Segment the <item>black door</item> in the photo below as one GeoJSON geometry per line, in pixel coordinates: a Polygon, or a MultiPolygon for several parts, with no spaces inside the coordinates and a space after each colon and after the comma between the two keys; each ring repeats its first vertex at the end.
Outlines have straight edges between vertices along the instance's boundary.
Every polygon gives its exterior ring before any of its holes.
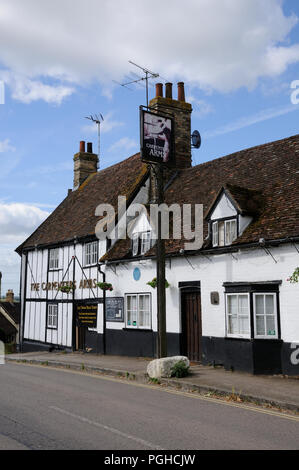
{"type": "Polygon", "coordinates": [[[182,353],[188,357],[192,361],[197,362],[201,361],[202,346],[201,342],[202,334],[201,309],[201,298],[200,291],[186,292],[182,291],[181,298],[182,326],[182,353]]]}

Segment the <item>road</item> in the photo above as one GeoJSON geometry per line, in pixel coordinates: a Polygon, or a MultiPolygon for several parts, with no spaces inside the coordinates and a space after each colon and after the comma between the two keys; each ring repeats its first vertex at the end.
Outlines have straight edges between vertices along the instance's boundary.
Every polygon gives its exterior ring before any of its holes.
{"type": "Polygon", "coordinates": [[[261,449],[299,449],[299,417],[280,415],[261,409],[249,409],[242,405],[201,398],[197,395],[180,393],[156,386],[140,385],[119,380],[106,378],[63,370],[9,363],[0,367],[1,400],[0,405],[0,449],[53,449],[150,450],[261,449]]]}

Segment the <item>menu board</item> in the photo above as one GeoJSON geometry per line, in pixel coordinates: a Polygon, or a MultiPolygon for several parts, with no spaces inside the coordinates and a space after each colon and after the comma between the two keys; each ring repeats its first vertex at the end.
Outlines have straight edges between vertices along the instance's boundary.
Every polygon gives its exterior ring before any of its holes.
{"type": "Polygon", "coordinates": [[[77,325],[83,327],[97,328],[97,312],[98,308],[97,304],[90,305],[86,304],[81,304],[83,305],[77,305],[77,325]]]}
{"type": "Polygon", "coordinates": [[[110,297],[106,298],[106,321],[115,322],[123,322],[124,320],[124,298],[122,297],[110,297]]]}

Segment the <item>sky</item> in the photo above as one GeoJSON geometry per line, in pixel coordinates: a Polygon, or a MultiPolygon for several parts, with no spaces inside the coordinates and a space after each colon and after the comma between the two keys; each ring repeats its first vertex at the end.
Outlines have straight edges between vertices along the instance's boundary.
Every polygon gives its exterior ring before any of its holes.
{"type": "Polygon", "coordinates": [[[19,293],[20,259],[14,251],[59,204],[73,185],[73,156],[78,150],[81,139],[92,143],[97,150],[97,129],[85,116],[102,113],[100,167],[104,168],[120,161],[139,151],[139,106],[146,104],[145,88],[140,84],[125,88],[118,85],[135,79],[141,72],[130,60],[160,75],[149,86],[150,99],[155,95],[155,82],[172,82],[176,98],[176,82],[185,82],[186,100],[192,104],[192,130],[198,129],[202,137],[202,148],[192,151],[193,165],[257,145],[298,134],[299,108],[299,53],[299,0],[162,0],[13,0],[0,0],[0,270],[2,274],[2,295],[9,288],[19,293]]]}

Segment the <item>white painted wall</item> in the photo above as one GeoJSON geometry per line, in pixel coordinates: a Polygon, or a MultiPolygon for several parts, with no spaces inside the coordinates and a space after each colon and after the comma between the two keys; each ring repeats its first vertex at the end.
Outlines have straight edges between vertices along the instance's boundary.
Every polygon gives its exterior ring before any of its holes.
{"type": "Polygon", "coordinates": [[[236,210],[228,198],[225,193],[223,193],[214,210],[211,214],[210,218],[212,219],[210,220],[215,220],[228,217],[233,217],[237,215],[237,211],[236,210]]]}

